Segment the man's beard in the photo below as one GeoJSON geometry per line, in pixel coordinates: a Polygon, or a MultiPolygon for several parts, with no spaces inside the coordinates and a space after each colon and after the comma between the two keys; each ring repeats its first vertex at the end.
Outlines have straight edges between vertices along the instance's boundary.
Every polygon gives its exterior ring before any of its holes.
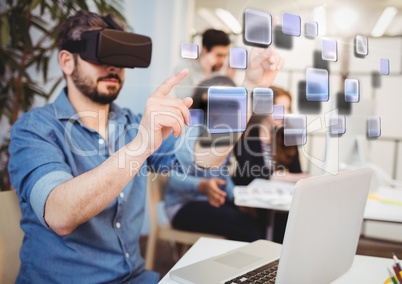
{"type": "Polygon", "coordinates": [[[110,74],[107,76],[98,78],[96,83],[94,84],[89,77],[84,76],[80,74],[78,66],[76,65],[72,74],[71,77],[74,84],[79,91],[94,102],[104,105],[109,104],[114,101],[117,97],[120,91],[122,86],[122,82],[120,78],[117,74],[110,74]],[[107,86],[107,92],[99,92],[97,87],[97,83],[105,79],[115,79],[119,81],[119,86],[107,86]]]}

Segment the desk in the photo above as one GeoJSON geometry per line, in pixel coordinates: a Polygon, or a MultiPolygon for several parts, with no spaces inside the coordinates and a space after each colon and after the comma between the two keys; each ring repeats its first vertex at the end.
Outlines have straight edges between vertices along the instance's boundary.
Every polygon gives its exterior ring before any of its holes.
{"type": "MultiPolygon", "coordinates": [[[[364,214],[364,221],[373,221],[396,223],[402,224],[402,206],[400,205],[391,204],[376,200],[368,199],[367,202],[364,214]]],[[[236,194],[236,187],[235,190],[235,204],[238,206],[242,206],[259,208],[270,209],[270,214],[268,217],[270,221],[267,230],[267,240],[273,240],[274,221],[276,212],[281,211],[290,211],[291,202],[290,204],[291,198],[283,204],[272,204],[263,200],[260,198],[247,198],[247,195],[240,196],[236,194]]],[[[385,200],[389,200],[402,203],[402,190],[388,187],[380,187],[373,193],[377,196],[385,200]]],[[[283,187],[283,191],[294,192],[290,189],[295,186],[291,184],[282,186],[277,182],[273,182],[268,180],[256,179],[249,186],[253,185],[258,188],[260,192],[270,192],[273,184],[273,188],[277,187],[278,188],[283,187]]],[[[362,233],[366,232],[363,228],[362,233]]]]}
{"type": "MultiPolygon", "coordinates": [[[[350,270],[340,277],[331,283],[334,284],[368,283],[383,283],[388,277],[387,267],[389,267],[394,264],[393,260],[390,258],[383,258],[363,256],[356,255],[354,261],[350,270]]],[[[196,262],[221,254],[248,244],[243,242],[206,238],[200,238],[190,249],[174,266],[172,270],[189,265],[196,262]]],[[[163,284],[177,284],[177,281],[170,280],[169,273],[158,283],[163,284]]]]}

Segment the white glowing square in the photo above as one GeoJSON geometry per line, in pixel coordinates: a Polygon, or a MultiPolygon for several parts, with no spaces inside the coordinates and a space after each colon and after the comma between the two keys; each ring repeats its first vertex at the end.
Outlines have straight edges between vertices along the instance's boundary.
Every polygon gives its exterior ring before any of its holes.
{"type": "Polygon", "coordinates": [[[323,39],[322,42],[322,59],[324,60],[337,62],[337,41],[332,39],[323,39]]]}
{"type": "Polygon", "coordinates": [[[254,45],[254,44],[267,46],[271,44],[272,40],[272,18],[270,14],[255,10],[247,9],[244,16],[244,37],[246,44],[254,45]]]}
{"type": "Polygon", "coordinates": [[[336,135],[341,135],[345,133],[346,131],[346,119],[344,115],[335,115],[331,117],[331,124],[330,130],[331,128],[331,134],[336,135]]]}
{"type": "Polygon", "coordinates": [[[289,146],[302,145],[306,144],[307,140],[307,119],[305,115],[298,115],[292,114],[294,115],[287,115],[285,116],[284,125],[284,142],[285,146],[289,146]]]}
{"type": "Polygon", "coordinates": [[[367,37],[359,35],[357,35],[355,39],[355,51],[358,55],[362,55],[364,56],[368,55],[368,41],[367,37]]]}
{"type": "Polygon", "coordinates": [[[235,48],[230,48],[230,66],[231,68],[242,69],[246,69],[247,67],[247,50],[243,49],[235,48]]]}
{"type": "Polygon", "coordinates": [[[381,120],[379,116],[372,116],[368,118],[368,137],[371,138],[379,137],[381,134],[381,120]]]}
{"type": "Polygon", "coordinates": [[[305,35],[308,39],[309,38],[313,39],[318,36],[318,23],[316,21],[312,20],[307,20],[305,24],[305,35]]]}
{"type": "Polygon", "coordinates": [[[272,89],[266,88],[255,88],[253,92],[253,112],[256,114],[271,114],[273,111],[273,101],[274,95],[272,89]]]}
{"type": "Polygon", "coordinates": [[[289,35],[299,37],[301,33],[301,21],[300,16],[288,13],[283,13],[283,18],[282,29],[283,33],[289,35]]]}
{"type": "Polygon", "coordinates": [[[191,59],[197,59],[198,57],[198,45],[196,44],[183,42],[182,45],[181,54],[182,58],[191,59]]]}

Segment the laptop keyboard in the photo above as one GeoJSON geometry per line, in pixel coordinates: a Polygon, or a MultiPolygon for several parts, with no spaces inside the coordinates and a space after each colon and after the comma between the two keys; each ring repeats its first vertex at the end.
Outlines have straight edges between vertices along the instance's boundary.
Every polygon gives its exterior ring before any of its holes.
{"type": "Polygon", "coordinates": [[[225,284],[243,284],[254,283],[258,284],[269,283],[275,283],[279,260],[272,262],[240,276],[225,282],[225,284]]]}

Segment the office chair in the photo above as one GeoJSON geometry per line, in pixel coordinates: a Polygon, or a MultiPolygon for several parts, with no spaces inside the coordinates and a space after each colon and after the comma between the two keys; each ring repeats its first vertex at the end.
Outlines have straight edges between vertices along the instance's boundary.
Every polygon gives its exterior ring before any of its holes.
{"type": "Polygon", "coordinates": [[[214,235],[202,233],[178,230],[171,227],[170,223],[158,224],[157,208],[157,204],[164,199],[164,193],[168,178],[167,174],[161,174],[149,173],[147,184],[147,195],[150,213],[150,229],[147,244],[145,258],[145,268],[151,270],[154,268],[155,251],[158,239],[159,240],[173,241],[182,245],[179,255],[182,256],[190,247],[193,244],[201,237],[225,239],[223,236],[214,235]]]}
{"type": "Polygon", "coordinates": [[[19,271],[20,263],[19,253],[24,234],[20,226],[21,213],[17,195],[15,189],[10,191],[6,191],[0,192],[0,283],[7,284],[15,283],[19,271]]]}

